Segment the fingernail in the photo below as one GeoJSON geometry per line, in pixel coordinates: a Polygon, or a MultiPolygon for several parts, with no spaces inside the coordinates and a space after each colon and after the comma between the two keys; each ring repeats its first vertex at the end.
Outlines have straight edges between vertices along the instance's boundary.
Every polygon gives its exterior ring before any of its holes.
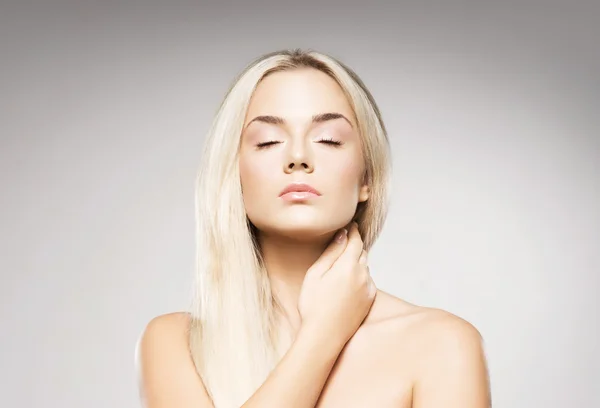
{"type": "Polygon", "coordinates": [[[345,228],[338,232],[338,233],[336,237],[336,241],[339,243],[342,243],[345,239],[347,234],[347,230],[345,228]]]}

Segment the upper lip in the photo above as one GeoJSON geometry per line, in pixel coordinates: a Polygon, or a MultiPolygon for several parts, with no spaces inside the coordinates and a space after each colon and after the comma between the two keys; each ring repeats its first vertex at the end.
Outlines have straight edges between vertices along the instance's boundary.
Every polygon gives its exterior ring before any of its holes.
{"type": "Polygon", "coordinates": [[[313,193],[317,195],[321,195],[321,193],[313,187],[308,184],[300,182],[294,182],[296,183],[292,183],[287,186],[281,191],[280,196],[290,192],[309,192],[313,193]]]}

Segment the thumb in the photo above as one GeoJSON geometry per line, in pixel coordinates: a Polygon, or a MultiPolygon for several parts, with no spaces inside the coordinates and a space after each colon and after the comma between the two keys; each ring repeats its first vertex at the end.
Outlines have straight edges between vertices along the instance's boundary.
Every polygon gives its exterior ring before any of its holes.
{"type": "Polygon", "coordinates": [[[344,252],[348,242],[348,231],[344,228],[338,231],[330,243],[321,255],[309,269],[309,273],[315,273],[322,274],[331,268],[340,255],[344,252]]]}

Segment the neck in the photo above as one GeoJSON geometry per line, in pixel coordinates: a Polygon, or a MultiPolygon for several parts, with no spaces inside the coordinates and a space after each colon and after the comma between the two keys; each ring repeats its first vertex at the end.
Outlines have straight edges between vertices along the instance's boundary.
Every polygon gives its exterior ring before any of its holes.
{"type": "Polygon", "coordinates": [[[282,306],[285,317],[291,328],[295,333],[299,329],[301,321],[297,306],[302,285],[307,271],[323,252],[332,238],[335,231],[309,240],[303,240],[291,237],[267,233],[260,231],[258,237],[264,262],[271,284],[273,294],[282,306]]]}

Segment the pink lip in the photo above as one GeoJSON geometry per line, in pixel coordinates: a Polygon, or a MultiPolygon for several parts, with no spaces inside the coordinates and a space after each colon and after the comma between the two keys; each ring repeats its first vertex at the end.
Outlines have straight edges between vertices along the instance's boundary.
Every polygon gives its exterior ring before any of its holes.
{"type": "Polygon", "coordinates": [[[289,192],[280,196],[281,199],[285,201],[295,201],[306,200],[314,197],[318,197],[318,195],[311,192],[289,192]]]}
{"type": "Polygon", "coordinates": [[[291,183],[281,192],[279,197],[285,200],[292,200],[305,199],[318,196],[322,194],[313,187],[308,184],[304,183],[291,183]]]}

